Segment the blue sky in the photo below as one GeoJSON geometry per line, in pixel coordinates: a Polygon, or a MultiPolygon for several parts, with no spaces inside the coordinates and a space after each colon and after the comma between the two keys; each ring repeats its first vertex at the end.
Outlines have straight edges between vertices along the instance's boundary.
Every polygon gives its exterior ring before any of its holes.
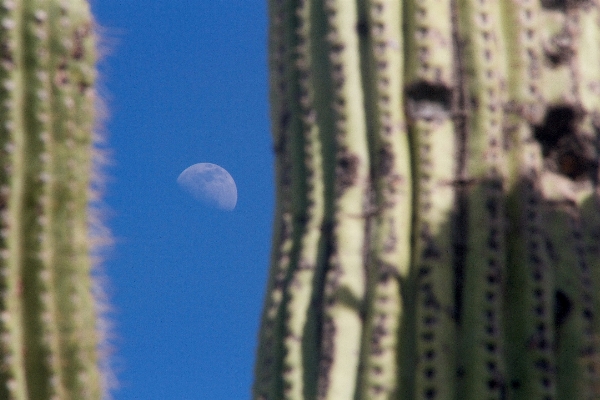
{"type": "Polygon", "coordinates": [[[273,203],[272,156],[267,104],[266,2],[237,0],[185,1],[134,1],[94,0],[91,7],[104,32],[104,41],[111,50],[101,64],[101,90],[110,114],[105,126],[113,163],[105,171],[109,178],[105,199],[107,220],[115,240],[103,268],[111,283],[107,289],[112,302],[116,352],[113,361],[121,387],[112,394],[116,400],[143,399],[249,399],[257,332],[269,257],[273,203]],[[177,187],[176,178],[189,165],[206,161],[226,168],[236,181],[238,193],[237,207],[231,212],[211,210],[177,187]]]}

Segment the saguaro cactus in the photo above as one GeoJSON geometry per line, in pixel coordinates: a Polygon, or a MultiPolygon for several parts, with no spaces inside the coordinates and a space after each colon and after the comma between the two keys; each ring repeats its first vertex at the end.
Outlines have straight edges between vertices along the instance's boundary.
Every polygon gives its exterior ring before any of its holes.
{"type": "Polygon", "coordinates": [[[600,397],[597,347],[600,276],[600,200],[598,167],[600,138],[600,2],[593,0],[270,0],[269,5],[272,127],[276,161],[277,204],[271,266],[260,336],[253,393],[255,399],[589,399],[600,397]]]}
{"type": "Polygon", "coordinates": [[[88,203],[91,198],[92,142],[95,102],[94,88],[96,55],[92,22],[87,2],[83,0],[4,0],[0,2],[0,358],[0,399],[101,399],[102,389],[98,351],[97,312],[92,289],[88,203]]]}

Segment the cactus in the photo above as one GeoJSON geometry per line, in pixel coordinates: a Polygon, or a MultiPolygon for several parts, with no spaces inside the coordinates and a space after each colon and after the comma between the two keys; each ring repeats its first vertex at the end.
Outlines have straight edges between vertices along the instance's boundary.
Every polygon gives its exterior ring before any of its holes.
{"type": "Polygon", "coordinates": [[[94,200],[93,177],[94,162],[93,139],[95,107],[95,37],[88,3],[84,0],[2,0],[0,4],[0,169],[0,399],[101,399],[104,391],[99,345],[98,308],[94,294],[95,286],[91,275],[93,238],[90,228],[90,202],[94,200]]]}
{"type": "Polygon", "coordinates": [[[600,294],[600,187],[598,166],[600,143],[600,2],[589,0],[269,0],[269,51],[272,123],[277,187],[272,257],[258,347],[253,394],[254,399],[591,399],[600,396],[598,345],[600,294]]]}

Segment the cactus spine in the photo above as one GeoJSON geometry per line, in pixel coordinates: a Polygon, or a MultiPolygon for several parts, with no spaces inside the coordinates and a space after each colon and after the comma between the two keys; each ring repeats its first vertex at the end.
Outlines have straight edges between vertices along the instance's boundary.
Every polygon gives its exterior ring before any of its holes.
{"type": "Polygon", "coordinates": [[[587,0],[269,0],[272,129],[275,153],[277,198],[271,267],[260,334],[253,393],[255,399],[591,399],[600,394],[597,346],[600,328],[596,314],[600,304],[600,186],[598,173],[600,126],[600,2],[587,0]]]}
{"type": "Polygon", "coordinates": [[[96,329],[96,307],[92,289],[88,203],[91,198],[92,142],[95,108],[94,84],[96,55],[92,22],[88,3],[83,0],[2,0],[0,6],[0,240],[0,399],[100,399],[102,395],[102,380],[98,365],[98,333],[96,329]]]}

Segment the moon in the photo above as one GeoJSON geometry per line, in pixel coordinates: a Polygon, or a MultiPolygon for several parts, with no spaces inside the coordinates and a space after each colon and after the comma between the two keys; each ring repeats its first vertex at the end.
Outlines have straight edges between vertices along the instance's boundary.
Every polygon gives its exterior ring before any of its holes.
{"type": "Polygon", "coordinates": [[[223,210],[230,211],[235,208],[237,201],[237,190],[235,182],[229,173],[224,169],[216,164],[208,163],[197,163],[185,169],[177,178],[177,183],[197,200],[208,205],[223,210]]]}

